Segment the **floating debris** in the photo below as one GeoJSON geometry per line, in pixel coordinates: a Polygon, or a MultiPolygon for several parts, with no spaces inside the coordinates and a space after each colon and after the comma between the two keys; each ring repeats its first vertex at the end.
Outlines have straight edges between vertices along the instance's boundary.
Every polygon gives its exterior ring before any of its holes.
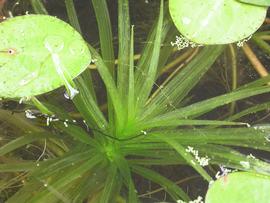
{"type": "Polygon", "coordinates": [[[252,35],[250,35],[250,36],[242,40],[237,42],[237,46],[239,47],[243,47],[245,42],[249,41],[252,37],[252,35]]]}
{"type": "MultiPolygon", "coordinates": [[[[195,150],[193,147],[189,146],[188,146],[186,150],[186,152],[188,152],[194,155],[195,158],[199,164],[199,165],[203,166],[207,166],[209,164],[210,158],[208,156],[202,157],[199,156],[198,151],[199,150],[195,150]]],[[[196,163],[192,160],[191,161],[191,162],[194,166],[196,163]]]]}
{"type": "Polygon", "coordinates": [[[30,110],[25,110],[25,114],[26,118],[33,119],[38,118],[34,115],[36,114],[34,113],[30,110]]]}
{"type": "Polygon", "coordinates": [[[218,171],[215,176],[216,179],[220,179],[219,178],[227,176],[228,174],[232,172],[232,170],[227,168],[223,166],[220,166],[221,171],[218,171]]]}
{"type": "Polygon", "coordinates": [[[192,48],[193,48],[197,47],[202,46],[202,45],[194,43],[195,42],[190,41],[186,38],[184,36],[180,35],[181,36],[176,36],[176,40],[175,42],[171,42],[171,43],[172,46],[176,46],[178,50],[180,50],[186,48],[190,46],[192,48]]]}
{"type": "Polygon", "coordinates": [[[25,101],[28,101],[32,98],[30,97],[23,97],[19,100],[19,104],[21,104],[25,101]]]}
{"type": "Polygon", "coordinates": [[[177,200],[177,203],[204,203],[203,200],[204,199],[200,196],[198,196],[197,199],[186,202],[182,200],[177,200]]]}

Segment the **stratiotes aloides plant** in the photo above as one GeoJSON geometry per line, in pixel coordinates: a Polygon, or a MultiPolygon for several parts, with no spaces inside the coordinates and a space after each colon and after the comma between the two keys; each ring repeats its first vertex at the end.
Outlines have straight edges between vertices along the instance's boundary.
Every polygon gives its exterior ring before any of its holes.
{"type": "MultiPolygon", "coordinates": [[[[238,100],[269,92],[269,77],[254,81],[226,94],[188,105],[187,95],[223,52],[225,45],[203,46],[182,70],[174,72],[162,85],[157,85],[155,81],[163,74],[165,64],[169,62],[174,47],[162,45],[171,43],[177,33],[169,14],[168,7],[161,0],[159,15],[147,39],[151,43],[147,43],[141,53],[139,61],[135,64],[134,59],[134,27],[130,24],[128,0],[118,0],[118,52],[116,58],[112,42],[113,38],[106,0],[92,0],[99,31],[101,54],[85,42],[79,34],[81,31],[72,0],[65,0],[70,23],[74,28],[54,17],[46,16],[47,13],[40,0],[32,0],[32,5],[35,11],[44,15],[31,15],[9,19],[0,25],[0,39],[1,43],[0,96],[4,98],[15,98],[25,102],[27,121],[18,114],[12,116],[2,109],[0,114],[20,132],[17,138],[1,146],[0,155],[6,158],[0,166],[0,172],[14,173],[12,181],[21,185],[15,194],[6,198],[5,202],[98,202],[102,203],[121,202],[139,202],[143,201],[136,189],[132,176],[135,174],[162,186],[168,194],[168,200],[176,202],[189,201],[190,197],[173,181],[155,171],[152,166],[186,165],[192,167],[207,182],[211,183],[216,178],[207,172],[207,168],[212,165],[222,165],[231,168],[268,175],[270,168],[269,164],[256,158],[242,154],[232,147],[250,148],[270,151],[268,132],[262,125],[258,128],[248,128],[246,123],[234,122],[232,117],[225,120],[205,120],[200,117],[216,108],[238,100]],[[89,68],[90,62],[98,71],[106,89],[107,99],[107,112],[103,113],[98,103],[89,68]],[[77,114],[65,110],[62,104],[55,104],[54,99],[45,100],[41,95],[62,85],[66,88],[66,98],[73,101],[77,114]],[[31,142],[39,146],[45,146],[37,159],[24,160],[14,155],[13,151],[22,149],[31,142]],[[12,158],[12,164],[5,161],[12,158]]],[[[247,110],[236,118],[251,112],[247,110]]]]}

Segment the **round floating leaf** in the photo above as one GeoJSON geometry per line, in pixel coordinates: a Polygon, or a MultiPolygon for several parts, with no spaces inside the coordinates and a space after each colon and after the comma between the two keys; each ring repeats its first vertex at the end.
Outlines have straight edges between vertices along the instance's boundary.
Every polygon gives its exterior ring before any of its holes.
{"type": "Polygon", "coordinates": [[[73,29],[70,25],[54,17],[45,15],[27,15],[8,19],[0,24],[0,97],[14,98],[38,95],[55,89],[63,85],[69,88],[70,92],[74,91],[69,82],[87,68],[91,60],[91,56],[86,43],[78,32],[73,29]]]}
{"type": "Polygon", "coordinates": [[[244,3],[252,4],[260,6],[270,6],[270,0],[237,0],[244,3]]]}
{"type": "Polygon", "coordinates": [[[176,26],[181,33],[183,35],[188,39],[199,44],[225,44],[235,42],[246,38],[255,32],[263,22],[266,16],[267,8],[241,3],[235,0],[170,0],[169,3],[170,14],[176,26]]]}
{"type": "Polygon", "coordinates": [[[265,203],[270,201],[270,177],[265,175],[258,174],[247,172],[236,172],[220,178],[211,185],[208,191],[206,196],[205,203],[243,203],[265,203]]]}

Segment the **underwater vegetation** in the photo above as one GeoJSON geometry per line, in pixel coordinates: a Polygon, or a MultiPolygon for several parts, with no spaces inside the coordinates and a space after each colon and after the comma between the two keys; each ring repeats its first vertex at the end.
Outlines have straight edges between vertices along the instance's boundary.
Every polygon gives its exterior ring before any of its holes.
{"type": "MultiPolygon", "coordinates": [[[[83,1],[64,0],[57,3],[66,9],[67,22],[51,15],[48,8],[51,2],[38,0],[22,1],[0,1],[2,20],[0,27],[0,94],[2,107],[0,111],[0,186],[1,190],[0,201],[12,203],[23,202],[31,203],[44,202],[134,203],[139,202],[205,202],[209,203],[234,202],[267,202],[270,197],[270,166],[269,162],[270,136],[269,124],[259,122],[265,118],[260,117],[254,122],[249,122],[247,117],[269,111],[270,75],[254,51],[253,47],[269,56],[270,48],[268,42],[270,38],[267,10],[270,4],[269,0],[205,0],[203,4],[198,0],[162,0],[156,5],[157,14],[142,49],[137,46],[136,25],[130,14],[131,0],[119,0],[114,2],[117,7],[116,19],[110,13],[111,2],[104,0],[93,0],[88,2],[93,10],[99,41],[96,45],[87,41],[77,14],[79,9],[75,6],[83,1]],[[206,91],[200,92],[200,87],[218,89],[206,86],[206,76],[212,79],[221,71],[225,67],[226,91],[215,95],[207,95],[206,91]],[[245,62],[252,64],[259,77],[255,79],[239,81],[241,68],[238,63],[243,55],[247,58],[245,62]],[[115,41],[115,29],[112,23],[117,20],[117,36],[115,41]],[[181,184],[190,185],[191,191],[181,184]],[[203,94],[203,98],[197,97],[198,93],[203,94]],[[254,97],[259,101],[253,102],[254,97]],[[168,173],[174,171],[173,175],[168,173]]],[[[152,4],[150,0],[142,4],[152,4]]]]}

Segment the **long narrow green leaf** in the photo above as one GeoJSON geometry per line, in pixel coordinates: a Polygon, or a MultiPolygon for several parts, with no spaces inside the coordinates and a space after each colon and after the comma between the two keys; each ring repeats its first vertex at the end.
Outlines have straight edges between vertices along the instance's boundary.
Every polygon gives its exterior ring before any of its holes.
{"type": "MultiPolygon", "coordinates": [[[[136,82],[141,76],[142,78],[142,74],[148,67],[149,69],[150,62],[149,57],[150,59],[153,53],[154,43],[154,42],[156,35],[159,18],[158,17],[156,21],[153,25],[151,29],[147,38],[146,43],[142,51],[141,52],[141,56],[136,67],[138,69],[135,73],[135,78],[136,82]]],[[[164,15],[162,31],[161,33],[162,43],[166,43],[166,42],[170,44],[170,37],[167,36],[175,33],[176,29],[172,32],[172,27],[174,27],[174,23],[173,25],[168,9],[167,4],[165,4],[164,15]]],[[[162,68],[169,54],[165,52],[169,51],[166,48],[163,52],[164,46],[161,51],[160,56],[159,70],[162,68]]],[[[170,49],[173,46],[169,46],[170,49]]]]}
{"type": "Polygon", "coordinates": [[[170,139],[175,140],[183,145],[189,145],[208,144],[212,143],[215,144],[237,146],[246,147],[263,150],[269,151],[270,149],[268,140],[269,132],[269,127],[265,126],[257,126],[257,128],[227,128],[205,129],[207,128],[199,129],[189,129],[179,130],[181,129],[173,130],[162,130],[150,132],[148,134],[144,139],[140,140],[140,144],[136,143],[129,143],[124,146],[128,149],[134,147],[140,149],[146,149],[154,147],[154,142],[160,149],[163,145],[162,144],[164,141],[163,137],[167,137],[170,139]],[[147,145],[142,144],[147,142],[147,145]]]}
{"type": "Polygon", "coordinates": [[[113,43],[113,38],[111,24],[110,17],[106,0],[92,0],[92,2],[94,9],[98,25],[99,32],[99,36],[101,48],[101,54],[104,61],[104,62],[109,69],[113,76],[114,68],[114,60],[115,62],[113,43]]]}
{"type": "MultiPolygon", "coordinates": [[[[96,103],[95,95],[93,93],[93,85],[90,78],[89,77],[87,82],[85,82],[85,80],[86,79],[82,77],[77,80],[79,83],[80,87],[78,87],[79,90],[84,92],[81,92],[80,98],[77,98],[73,99],[75,103],[76,106],[83,115],[88,124],[96,125],[100,128],[105,128],[107,127],[107,123],[96,103]],[[88,84],[87,87],[85,83],[88,83],[88,84]],[[89,115],[90,113],[90,117],[86,116],[89,115]],[[91,86],[90,88],[88,87],[91,86]],[[81,99],[80,101],[78,100],[81,99]]],[[[70,23],[75,29],[81,33],[81,30],[78,18],[76,12],[73,0],[65,0],[66,7],[70,23]]]]}
{"type": "Polygon", "coordinates": [[[35,97],[32,97],[31,100],[32,102],[41,113],[47,115],[51,115],[49,116],[53,115],[53,112],[48,109],[44,104],[35,97]]]}
{"type": "Polygon", "coordinates": [[[196,126],[208,125],[217,126],[221,126],[246,125],[246,123],[236,122],[225,121],[211,120],[200,120],[182,119],[178,119],[174,118],[172,119],[168,119],[164,118],[160,119],[156,118],[158,119],[152,119],[148,121],[144,122],[140,124],[137,124],[138,127],[136,128],[141,129],[147,129],[157,127],[180,126],[185,126],[189,125],[196,126]]]}
{"type": "Polygon", "coordinates": [[[164,22],[162,34],[166,36],[167,37],[163,37],[162,35],[162,42],[163,42],[160,53],[158,69],[158,73],[157,76],[162,76],[159,74],[163,72],[162,71],[169,58],[173,52],[174,47],[170,45],[172,44],[171,43],[175,38],[176,35],[177,37],[178,32],[175,28],[174,24],[166,19],[169,17],[165,16],[169,14],[165,13],[164,16],[164,22]]]}
{"type": "Polygon", "coordinates": [[[115,187],[118,181],[120,182],[117,173],[117,168],[113,165],[111,165],[109,172],[107,174],[107,178],[105,182],[105,186],[102,193],[101,197],[99,201],[101,203],[108,203],[112,202],[113,197],[117,196],[116,195],[115,193],[114,195],[115,187]]]}
{"type": "Polygon", "coordinates": [[[262,86],[264,87],[259,87],[240,90],[237,91],[237,90],[230,93],[219,96],[193,104],[183,108],[173,111],[157,117],[159,119],[174,119],[172,118],[179,119],[194,116],[200,116],[200,115],[210,111],[220,106],[222,106],[231,102],[257,95],[269,92],[270,91],[270,87],[265,86],[267,87],[262,86]]]}
{"type": "MultiPolygon", "coordinates": [[[[144,158],[138,159],[140,158],[134,159],[129,160],[130,165],[131,164],[145,166],[166,166],[171,165],[169,166],[178,165],[186,165],[187,163],[188,162],[179,159],[179,154],[178,156],[178,160],[177,157],[164,158],[156,159],[144,158]]],[[[153,153],[155,152],[150,152],[153,153]]]]}
{"type": "Polygon", "coordinates": [[[25,163],[24,162],[20,163],[12,163],[4,164],[0,164],[0,172],[15,172],[26,171],[30,171],[34,169],[36,169],[36,163],[31,161],[25,163]]]}
{"type": "Polygon", "coordinates": [[[92,96],[92,97],[97,104],[97,102],[96,93],[94,88],[92,76],[91,71],[90,69],[86,69],[79,77],[81,77],[83,80],[85,85],[90,92],[92,96]]]}
{"type": "Polygon", "coordinates": [[[89,176],[84,179],[85,180],[80,181],[79,185],[76,186],[76,188],[72,188],[68,193],[70,194],[70,197],[74,203],[77,202],[82,202],[89,197],[94,197],[98,195],[101,190],[104,186],[105,179],[106,177],[105,172],[103,167],[97,166],[95,169],[95,171],[89,173],[89,176]]]}
{"type": "Polygon", "coordinates": [[[0,109],[0,121],[5,121],[3,122],[7,123],[17,130],[19,132],[27,133],[28,132],[35,132],[39,133],[44,131],[43,129],[34,124],[29,122],[25,116],[24,114],[14,114],[11,112],[7,110],[0,109]]]}
{"type": "Polygon", "coordinates": [[[268,84],[270,81],[270,75],[263,77],[251,82],[241,86],[236,89],[237,90],[241,90],[251,88],[258,87],[268,84]]]}
{"type": "Polygon", "coordinates": [[[201,50],[199,54],[182,70],[167,84],[151,102],[147,107],[145,112],[143,112],[143,116],[146,117],[157,115],[163,112],[174,109],[174,106],[181,102],[193,87],[197,84],[200,79],[207,71],[215,61],[222,52],[224,48],[223,46],[207,46],[201,50]]]}
{"type": "Polygon", "coordinates": [[[66,7],[69,20],[70,24],[79,32],[81,33],[81,30],[78,18],[76,12],[73,0],[65,0],[65,3],[66,7]]]}
{"type": "Polygon", "coordinates": [[[253,36],[252,39],[265,53],[269,55],[270,53],[270,47],[268,43],[261,39],[257,36],[253,36]]]}
{"type": "Polygon", "coordinates": [[[81,142],[92,146],[92,147],[96,145],[96,141],[92,138],[91,139],[90,135],[85,132],[81,127],[73,125],[68,125],[67,127],[64,125],[57,125],[57,127],[58,129],[63,131],[72,137],[73,139],[81,142]]]}
{"type": "Polygon", "coordinates": [[[41,0],[30,0],[31,6],[32,4],[33,10],[34,10],[36,14],[43,14],[47,15],[48,13],[41,0]]]}
{"type": "Polygon", "coordinates": [[[51,183],[46,183],[46,181],[41,179],[38,181],[41,181],[44,185],[44,181],[47,185],[48,184],[44,189],[34,196],[28,201],[29,203],[40,202],[46,202],[46,200],[47,196],[51,195],[51,189],[55,191],[56,191],[75,180],[79,178],[86,172],[90,170],[95,166],[101,161],[101,157],[99,156],[94,156],[94,157],[86,161],[76,168],[73,169],[67,173],[64,174],[55,181],[51,183]]]}
{"type": "Polygon", "coordinates": [[[180,200],[180,198],[185,201],[189,201],[189,198],[187,194],[178,186],[176,184],[165,177],[156,172],[152,170],[147,168],[134,165],[133,167],[132,165],[132,170],[136,173],[144,177],[145,178],[150,180],[162,186],[170,195],[175,201],[180,200]]]}
{"type": "Polygon", "coordinates": [[[123,126],[122,126],[124,122],[123,119],[124,119],[124,115],[122,103],[120,96],[113,78],[109,71],[107,66],[106,65],[103,60],[93,47],[92,48],[89,44],[89,48],[92,54],[93,58],[97,59],[96,60],[97,68],[104,83],[106,87],[108,93],[112,102],[112,104],[114,108],[116,116],[117,125],[116,125],[120,130],[123,129],[123,126]]]}
{"type": "Polygon", "coordinates": [[[205,153],[210,157],[213,162],[217,164],[221,164],[226,163],[226,167],[229,167],[241,170],[257,172],[258,173],[266,174],[270,175],[270,164],[266,162],[260,160],[254,157],[254,155],[248,154],[250,155],[245,155],[229,147],[217,145],[200,145],[202,146],[197,146],[200,152],[204,152],[205,153]]]}
{"type": "Polygon", "coordinates": [[[229,118],[226,119],[231,121],[235,120],[238,120],[240,118],[244,117],[244,116],[256,113],[260,111],[268,110],[270,107],[270,102],[266,102],[266,103],[259,104],[246,109],[229,117],[229,118]]]}
{"type": "Polygon", "coordinates": [[[151,91],[156,78],[158,63],[159,63],[160,49],[161,45],[162,27],[163,23],[164,11],[163,0],[161,0],[160,11],[157,26],[155,38],[153,42],[154,44],[153,51],[149,60],[149,66],[143,70],[137,70],[139,71],[143,71],[135,82],[137,100],[136,101],[136,112],[140,111],[142,106],[144,106],[145,103],[151,91]]]}
{"type": "Polygon", "coordinates": [[[138,202],[138,198],[136,192],[135,193],[135,188],[131,175],[130,167],[126,159],[120,154],[115,158],[115,163],[117,166],[119,170],[120,174],[123,178],[124,182],[127,187],[129,192],[128,197],[128,202],[133,203],[134,203],[138,202]]]}
{"type": "Polygon", "coordinates": [[[170,145],[186,160],[188,164],[192,167],[201,175],[208,181],[210,182],[212,179],[208,174],[203,168],[204,167],[200,166],[196,159],[190,154],[187,152],[186,151],[186,150],[182,145],[178,143],[174,140],[169,138],[170,137],[167,137],[163,139],[170,145]]]}
{"type": "Polygon", "coordinates": [[[21,136],[15,139],[8,143],[3,146],[0,147],[0,156],[2,156],[25,145],[41,139],[48,138],[52,138],[53,136],[47,133],[32,133],[34,134],[24,135],[26,136],[21,136]]]}
{"type": "Polygon", "coordinates": [[[134,75],[134,37],[134,26],[132,26],[131,29],[130,46],[129,71],[129,78],[128,83],[129,81],[128,88],[128,94],[127,101],[128,99],[127,106],[127,121],[128,125],[135,117],[135,92],[134,75]]]}
{"type": "Polygon", "coordinates": [[[126,103],[127,99],[126,101],[128,90],[128,86],[126,85],[129,79],[129,70],[134,67],[129,67],[130,63],[130,58],[129,60],[130,54],[130,29],[129,8],[129,1],[127,0],[119,0],[118,3],[118,38],[119,48],[118,53],[117,84],[117,88],[118,86],[120,96],[125,103],[126,103]]]}
{"type": "Polygon", "coordinates": [[[79,94],[75,97],[74,96],[73,101],[77,108],[83,116],[86,121],[89,125],[93,127],[97,127],[97,126],[101,129],[106,129],[108,124],[104,116],[100,110],[95,100],[95,97],[93,97],[91,92],[88,86],[87,87],[85,82],[83,78],[79,76],[76,81],[76,85],[79,90],[79,94]]]}
{"type": "MultiPolygon", "coordinates": [[[[106,0],[92,0],[93,5],[98,26],[100,43],[101,47],[101,54],[104,61],[109,70],[114,79],[115,75],[114,65],[115,59],[114,53],[113,38],[110,17],[106,0]]],[[[115,131],[116,131],[113,126],[115,126],[115,116],[114,109],[113,111],[114,106],[112,103],[110,95],[107,92],[108,114],[109,124],[109,128],[114,130],[115,131]]]]}
{"type": "Polygon", "coordinates": [[[31,177],[45,178],[53,175],[64,170],[65,169],[69,167],[76,166],[77,166],[89,159],[89,157],[93,156],[96,152],[93,152],[93,150],[87,150],[83,152],[80,152],[72,151],[67,154],[66,154],[60,158],[58,158],[51,160],[39,162],[39,168],[31,173],[31,177]]]}

